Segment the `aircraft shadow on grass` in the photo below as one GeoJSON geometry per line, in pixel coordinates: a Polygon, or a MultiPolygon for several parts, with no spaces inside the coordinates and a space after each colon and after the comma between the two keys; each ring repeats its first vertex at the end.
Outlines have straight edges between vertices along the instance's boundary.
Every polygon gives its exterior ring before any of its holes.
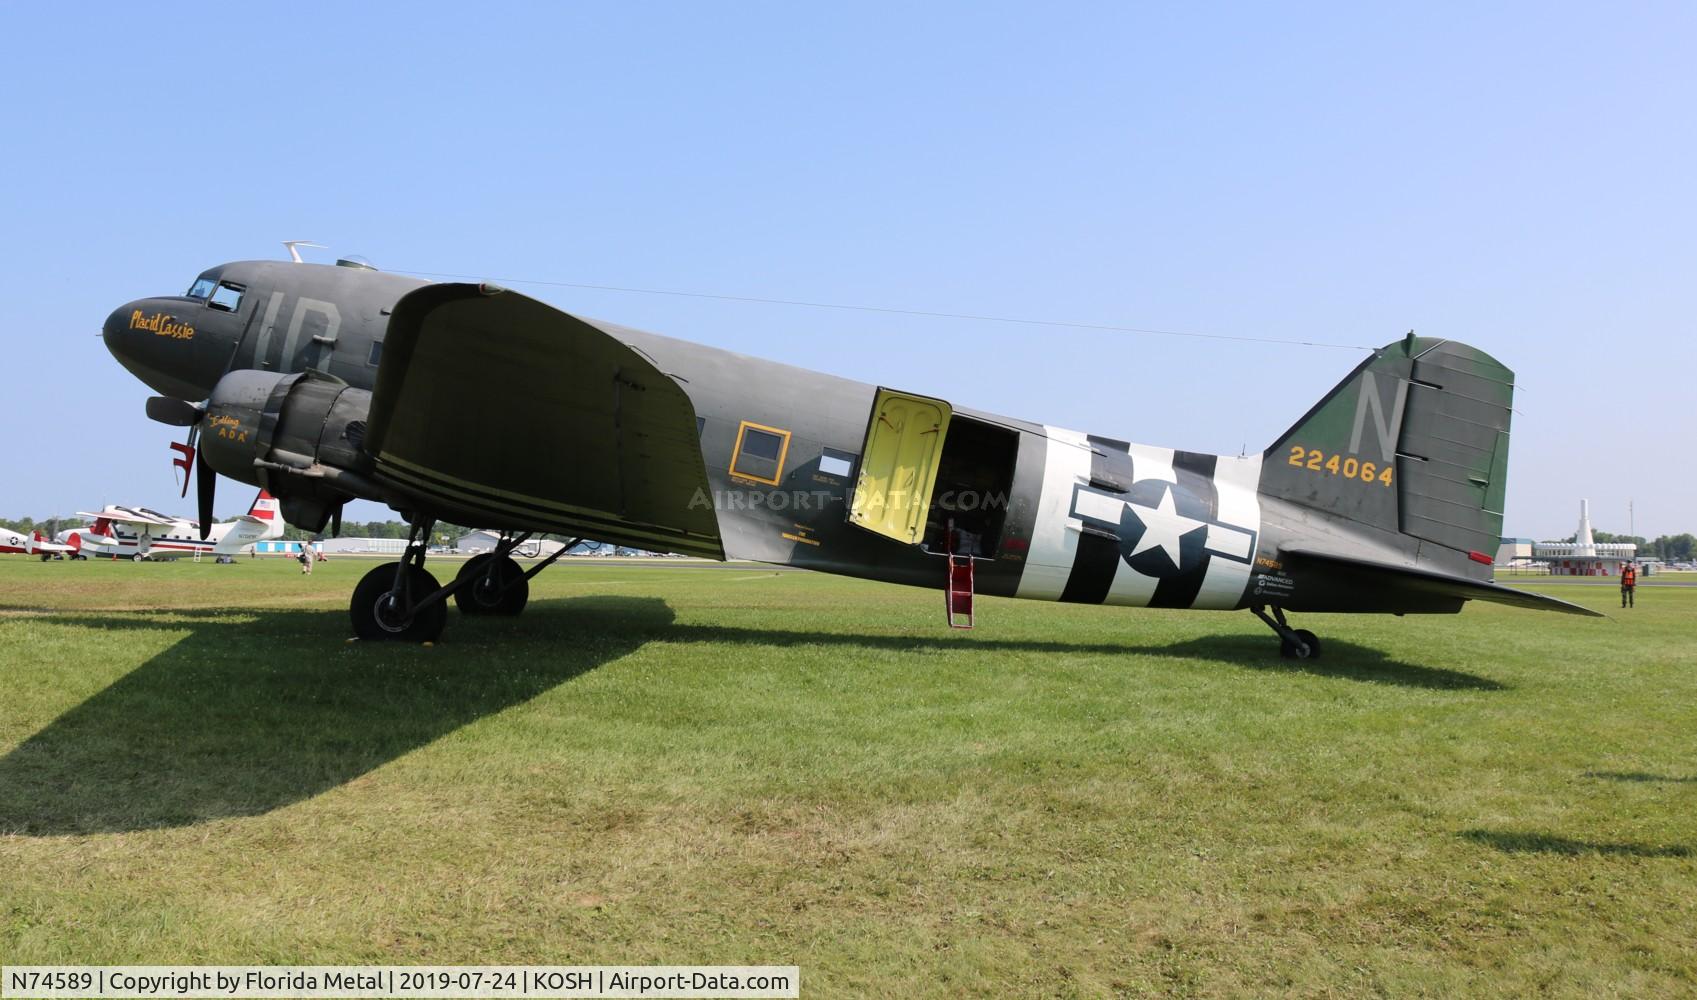
{"type": "Polygon", "coordinates": [[[1538,853],[1571,856],[1598,855],[1643,858],[1689,858],[1697,854],[1691,847],[1674,844],[1649,844],[1637,842],[1613,842],[1573,839],[1538,832],[1471,829],[1458,834],[1461,838],[1489,846],[1506,853],[1538,853]]]}
{"type": "Polygon", "coordinates": [[[1585,771],[1583,777],[1633,783],[1661,783],[1684,784],[1697,783],[1697,776],[1671,776],[1639,771],[1626,772],[1608,771],[1585,771]]]}
{"type": "Polygon", "coordinates": [[[269,812],[344,784],[473,721],[513,707],[655,641],[780,646],[823,645],[894,650],[961,650],[1157,656],[1218,661],[1253,669],[1291,670],[1369,682],[1426,688],[1492,690],[1502,685],[1470,674],[1398,663],[1371,649],[1329,641],[1325,660],[1306,662],[1280,660],[1269,637],[1213,636],[1160,645],[870,635],[678,624],[662,599],[620,596],[536,601],[519,621],[486,618],[480,625],[502,633],[498,642],[460,642],[436,648],[344,645],[345,616],[317,610],[174,611],[164,620],[138,615],[65,614],[42,620],[114,630],[161,630],[188,634],[0,757],[0,833],[54,835],[147,830],[269,812]]]}

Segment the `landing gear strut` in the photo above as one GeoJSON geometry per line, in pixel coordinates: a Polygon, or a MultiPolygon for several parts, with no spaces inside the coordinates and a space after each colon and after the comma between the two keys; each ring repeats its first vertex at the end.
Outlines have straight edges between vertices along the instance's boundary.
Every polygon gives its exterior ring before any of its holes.
{"type": "Polygon", "coordinates": [[[432,518],[412,524],[405,555],[395,566],[381,565],[369,571],[355,588],[350,603],[350,613],[355,634],[362,640],[396,640],[414,642],[431,642],[439,637],[446,623],[446,599],[449,589],[439,587],[435,577],[423,568],[432,518]]]}
{"type": "Polygon", "coordinates": [[[447,599],[452,596],[463,614],[471,615],[518,615],[528,602],[528,581],[583,540],[576,537],[526,572],[511,557],[511,553],[531,536],[503,534],[494,552],[478,555],[464,564],[452,583],[442,587],[423,566],[434,519],[425,519],[412,525],[405,556],[394,566],[382,565],[368,572],[355,589],[349,608],[355,633],[360,639],[431,642],[438,638],[446,625],[447,599]]]}
{"type": "Polygon", "coordinates": [[[1272,607],[1272,615],[1268,615],[1264,607],[1258,605],[1251,608],[1252,612],[1279,635],[1281,641],[1280,654],[1284,658],[1307,659],[1317,659],[1320,655],[1320,643],[1314,633],[1308,630],[1290,628],[1286,620],[1282,609],[1276,606],[1272,607]]]}

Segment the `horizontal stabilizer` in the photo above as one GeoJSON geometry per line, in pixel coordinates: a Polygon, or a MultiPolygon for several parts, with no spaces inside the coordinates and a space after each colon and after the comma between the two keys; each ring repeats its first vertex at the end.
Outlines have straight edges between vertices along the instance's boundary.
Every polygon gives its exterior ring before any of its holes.
{"type": "Polygon", "coordinates": [[[1469,600],[1479,600],[1525,608],[1596,617],[1607,617],[1599,612],[1562,600],[1519,589],[1429,570],[1385,563],[1300,547],[1281,549],[1280,556],[1293,561],[1305,561],[1326,567],[1348,569],[1383,582],[1386,586],[1402,590],[1469,600]]]}

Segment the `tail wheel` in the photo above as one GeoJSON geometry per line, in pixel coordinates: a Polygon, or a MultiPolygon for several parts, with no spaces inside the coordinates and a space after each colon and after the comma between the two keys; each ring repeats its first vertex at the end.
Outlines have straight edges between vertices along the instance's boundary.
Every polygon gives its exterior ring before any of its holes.
{"type": "Polygon", "coordinates": [[[427,570],[408,564],[404,571],[406,579],[400,600],[392,595],[396,576],[396,565],[385,564],[370,570],[355,588],[350,603],[350,614],[355,634],[362,640],[375,641],[431,642],[438,638],[446,625],[446,604],[439,601],[421,610],[411,611],[409,606],[440,589],[436,579],[427,570]]]}
{"type": "Polygon", "coordinates": [[[1294,635],[1301,645],[1289,639],[1281,640],[1281,656],[1286,658],[1305,659],[1318,659],[1320,655],[1320,644],[1318,639],[1312,631],[1302,629],[1294,630],[1294,635]]]}
{"type": "Polygon", "coordinates": [[[528,602],[528,581],[519,565],[509,557],[501,557],[495,565],[494,572],[490,572],[491,561],[497,558],[494,553],[485,553],[466,560],[455,578],[465,583],[454,594],[456,604],[464,615],[518,615],[528,602]]]}

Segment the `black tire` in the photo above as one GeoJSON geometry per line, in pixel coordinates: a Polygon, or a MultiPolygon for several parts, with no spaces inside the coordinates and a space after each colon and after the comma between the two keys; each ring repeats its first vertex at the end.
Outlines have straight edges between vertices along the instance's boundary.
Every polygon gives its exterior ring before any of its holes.
{"type": "Polygon", "coordinates": [[[1300,630],[1294,630],[1294,634],[1307,649],[1299,649],[1296,643],[1286,639],[1281,641],[1280,655],[1286,658],[1314,660],[1319,658],[1321,650],[1319,640],[1312,631],[1300,630]]]}
{"type": "MultiPolygon", "coordinates": [[[[370,641],[434,642],[446,627],[446,602],[438,602],[412,615],[410,619],[402,620],[390,605],[396,570],[395,564],[384,564],[370,570],[355,588],[350,603],[350,615],[355,633],[360,639],[370,641]]],[[[429,572],[410,564],[405,568],[407,600],[417,602],[440,588],[437,581],[429,572]]]]}
{"type": "Polygon", "coordinates": [[[513,616],[521,613],[528,601],[528,583],[521,568],[511,557],[502,557],[492,578],[488,571],[490,563],[495,557],[494,552],[475,556],[464,563],[455,578],[465,582],[454,594],[455,601],[461,612],[467,615],[496,615],[513,616]]]}
{"type": "Polygon", "coordinates": [[[131,558],[132,562],[139,563],[145,561],[146,557],[140,552],[133,554],[131,558]]]}

